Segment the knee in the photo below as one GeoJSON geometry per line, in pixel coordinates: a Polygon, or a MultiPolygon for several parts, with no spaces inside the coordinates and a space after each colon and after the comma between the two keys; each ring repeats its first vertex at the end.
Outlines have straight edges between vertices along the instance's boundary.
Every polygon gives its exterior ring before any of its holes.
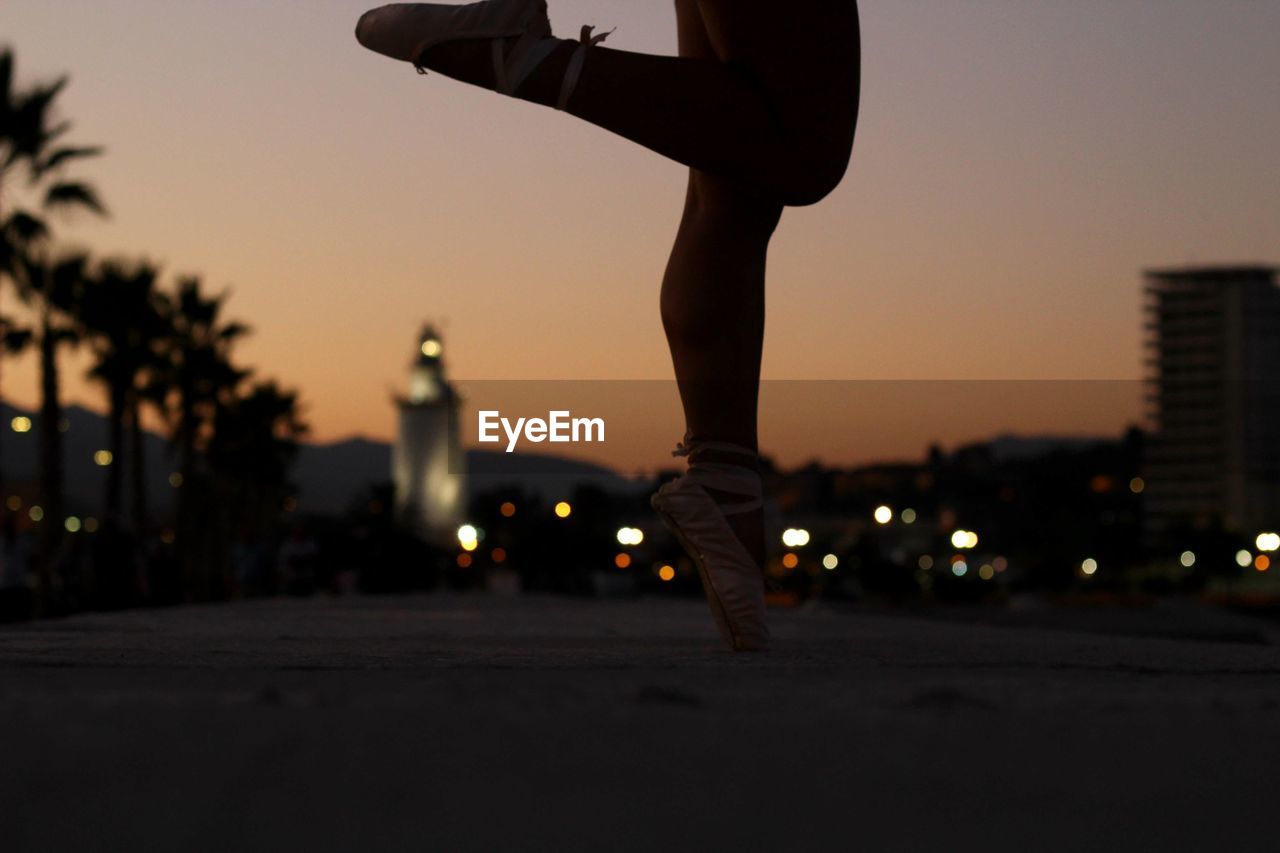
{"type": "Polygon", "coordinates": [[[685,214],[686,224],[712,231],[727,230],[738,236],[753,237],[767,241],[775,231],[780,221],[784,205],[774,194],[743,186],[699,172],[694,172],[690,182],[685,214]]]}
{"type": "Polygon", "coordinates": [[[833,155],[815,156],[810,152],[799,152],[792,160],[794,167],[788,171],[787,178],[779,192],[780,201],[787,207],[804,207],[816,204],[831,194],[843,180],[849,161],[848,151],[833,155]]]}

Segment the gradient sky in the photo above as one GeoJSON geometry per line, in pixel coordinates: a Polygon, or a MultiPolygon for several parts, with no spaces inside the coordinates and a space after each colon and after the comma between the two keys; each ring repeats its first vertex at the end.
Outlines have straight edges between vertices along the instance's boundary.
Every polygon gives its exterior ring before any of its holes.
{"type": "MultiPolygon", "coordinates": [[[[400,386],[422,320],[445,323],[453,374],[472,379],[662,379],[670,370],[657,312],[657,290],[683,198],[683,168],[584,123],[384,60],[357,47],[351,29],[364,4],[345,0],[128,0],[3,0],[0,39],[14,46],[26,81],[68,72],[74,80],[61,103],[81,142],[106,144],[110,154],[83,171],[99,185],[114,214],[106,224],[77,220],[61,233],[102,253],[147,254],[175,272],[199,271],[214,288],[231,287],[230,311],[257,329],[240,358],[302,390],[317,439],[393,434],[389,390],[400,386]]],[[[771,257],[766,376],[776,379],[1130,379],[1139,376],[1140,269],[1185,262],[1280,261],[1280,95],[1280,4],[1260,0],[865,0],[863,114],[851,172],[823,205],[787,213],[771,257]]],[[[587,22],[617,28],[612,46],[662,53],[675,51],[671,2],[550,0],[552,22],[563,36],[587,22]]],[[[35,400],[34,359],[6,367],[5,395],[19,403],[35,400]]],[[[69,358],[67,397],[99,406],[99,394],[80,381],[81,363],[69,358]]],[[[1099,429],[1119,428],[1138,408],[1097,413],[1099,429]]],[[[818,450],[833,462],[860,459],[858,449],[836,445],[818,450]]]]}

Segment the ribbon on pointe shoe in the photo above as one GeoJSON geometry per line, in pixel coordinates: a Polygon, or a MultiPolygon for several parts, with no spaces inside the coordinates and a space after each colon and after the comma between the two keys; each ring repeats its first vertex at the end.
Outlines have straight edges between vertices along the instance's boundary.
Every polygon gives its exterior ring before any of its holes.
{"type": "MultiPolygon", "coordinates": [[[[727,503],[715,502],[724,515],[742,514],[763,508],[763,487],[760,475],[755,469],[730,463],[700,462],[691,459],[684,479],[704,488],[742,497],[748,500],[727,503]]],[[[710,441],[692,442],[688,434],[671,455],[678,458],[689,458],[698,453],[708,451],[744,456],[753,460],[758,459],[758,453],[742,446],[728,443],[710,441]]]]}
{"type": "Polygon", "coordinates": [[[584,25],[580,34],[579,45],[572,56],[563,81],[556,109],[564,112],[567,108],[569,100],[577,86],[583,70],[586,53],[588,49],[605,41],[617,28],[593,36],[595,27],[591,25],[584,25]]]}

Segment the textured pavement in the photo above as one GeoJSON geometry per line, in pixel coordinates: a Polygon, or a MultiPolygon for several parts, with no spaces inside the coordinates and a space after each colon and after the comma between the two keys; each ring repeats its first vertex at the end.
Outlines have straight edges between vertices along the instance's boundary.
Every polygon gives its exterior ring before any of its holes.
{"type": "Polygon", "coordinates": [[[923,850],[1204,850],[1275,845],[1275,793],[1280,774],[1280,652],[1267,631],[1208,631],[1237,641],[1145,638],[819,608],[776,614],[776,652],[745,656],[723,652],[701,602],[411,597],[283,601],[90,616],[0,630],[0,850],[923,850]]]}

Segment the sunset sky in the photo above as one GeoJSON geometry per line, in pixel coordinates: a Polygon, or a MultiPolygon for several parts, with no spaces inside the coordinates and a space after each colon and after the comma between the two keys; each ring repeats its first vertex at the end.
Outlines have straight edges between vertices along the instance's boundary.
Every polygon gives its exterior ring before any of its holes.
{"type": "MultiPolygon", "coordinates": [[[[114,214],[108,222],[72,221],[60,233],[103,254],[148,255],[172,273],[199,272],[213,288],[231,288],[230,312],[256,328],[239,357],[302,391],[316,439],[393,435],[392,389],[401,387],[420,324],[430,318],[445,325],[451,371],[466,379],[666,379],[671,373],[657,311],[657,291],[683,199],[683,168],[564,115],[414,71],[358,48],[351,31],[364,4],[347,0],[5,0],[0,6],[0,41],[14,46],[25,82],[69,72],[73,83],[60,102],[79,142],[104,144],[110,153],[81,170],[99,186],[114,214]]],[[[775,379],[1133,379],[1140,375],[1140,270],[1154,265],[1280,261],[1280,50],[1280,3],[1244,0],[864,0],[864,107],[853,163],[844,185],[820,206],[788,212],[772,252],[765,376],[775,379]]],[[[674,16],[670,2],[550,0],[556,32],[571,37],[584,22],[617,28],[611,47],[674,53],[674,16]]],[[[858,461],[867,449],[839,443],[793,448],[765,422],[765,439],[795,461],[817,453],[834,462],[858,461]]],[[[35,400],[34,358],[5,366],[5,398],[25,405],[35,400]]],[[[82,382],[83,361],[69,358],[67,398],[100,407],[99,392],[82,382]]],[[[1098,430],[1117,430],[1138,410],[1096,412],[1098,430]]]]}

